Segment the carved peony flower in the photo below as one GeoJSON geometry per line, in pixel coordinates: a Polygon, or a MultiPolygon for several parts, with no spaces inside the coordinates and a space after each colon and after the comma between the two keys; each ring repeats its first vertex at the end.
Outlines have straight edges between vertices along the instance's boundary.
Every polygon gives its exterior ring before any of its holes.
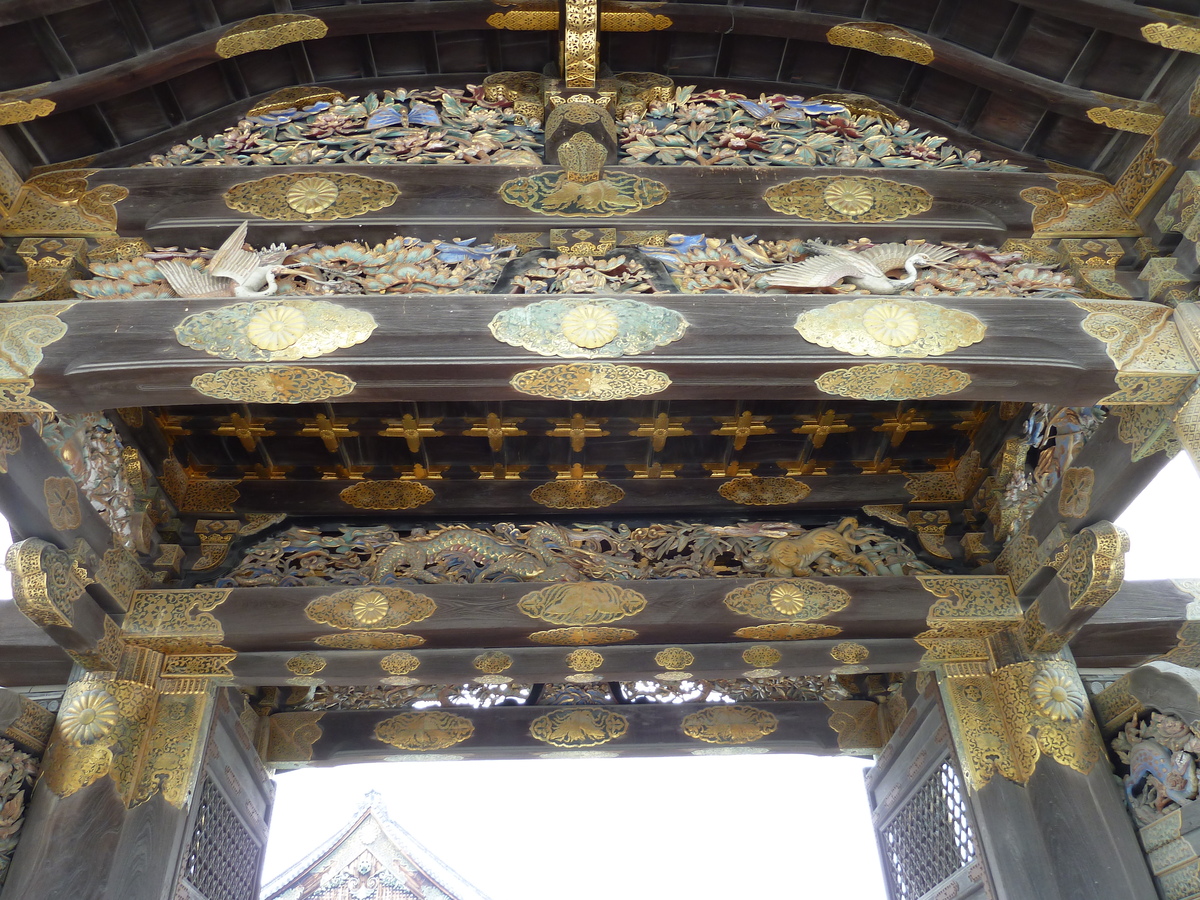
{"type": "Polygon", "coordinates": [[[311,215],[326,209],[336,201],[339,192],[337,186],[329,179],[317,176],[299,179],[286,190],[286,201],[291,208],[306,215],[311,215]]]}
{"type": "Polygon", "coordinates": [[[113,697],[106,691],[99,689],[85,691],[75,695],[61,708],[58,719],[58,726],[64,738],[74,744],[85,744],[92,743],[112,730],[119,718],[119,708],[113,697]]]}
{"type": "Polygon", "coordinates": [[[285,349],[296,343],[304,334],[306,329],[306,320],[303,313],[293,307],[280,305],[261,310],[252,316],[246,326],[246,334],[249,341],[258,348],[269,351],[276,351],[285,349]]]}
{"type": "Polygon", "coordinates": [[[1038,711],[1049,718],[1057,720],[1076,720],[1082,716],[1087,701],[1083,690],[1068,675],[1046,668],[1034,676],[1030,688],[1030,695],[1038,711]]]}
{"type": "Polygon", "coordinates": [[[834,210],[848,216],[856,216],[861,215],[871,209],[875,203],[875,198],[873,192],[869,186],[857,181],[838,181],[828,186],[823,193],[823,199],[834,210]]]}
{"type": "Polygon", "coordinates": [[[910,343],[919,337],[922,329],[915,314],[905,306],[895,303],[881,303],[870,308],[863,315],[862,324],[864,329],[870,337],[888,346],[899,347],[910,343]]]}
{"type": "Polygon", "coordinates": [[[598,348],[612,341],[620,331],[619,319],[612,311],[595,304],[587,304],[576,308],[563,317],[561,325],[562,332],[567,339],[578,346],[589,349],[598,348]]]}

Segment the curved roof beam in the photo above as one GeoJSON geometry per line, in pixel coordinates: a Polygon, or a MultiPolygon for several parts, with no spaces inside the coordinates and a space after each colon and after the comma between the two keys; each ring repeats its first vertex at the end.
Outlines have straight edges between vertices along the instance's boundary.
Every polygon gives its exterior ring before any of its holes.
{"type": "MultiPolygon", "coordinates": [[[[36,95],[55,101],[58,111],[68,111],[157,84],[217,61],[216,42],[234,26],[226,26],[189,37],[140,56],[52,83],[36,95]]],[[[1036,101],[1055,113],[1084,121],[1088,110],[1100,105],[1113,105],[1113,99],[1029,73],[936,37],[910,32],[928,42],[935,56],[929,67],[990,90],[1019,95],[1036,101]]],[[[321,9],[319,18],[326,24],[330,37],[359,35],[364,33],[487,30],[486,17],[497,10],[491,0],[441,0],[428,4],[382,3],[321,9]]],[[[655,10],[672,18],[674,31],[779,37],[825,43],[828,31],[835,26],[863,21],[815,13],[674,3],[666,3],[655,10]]],[[[1139,100],[1117,98],[1123,108],[1156,113],[1158,108],[1139,100]]]]}

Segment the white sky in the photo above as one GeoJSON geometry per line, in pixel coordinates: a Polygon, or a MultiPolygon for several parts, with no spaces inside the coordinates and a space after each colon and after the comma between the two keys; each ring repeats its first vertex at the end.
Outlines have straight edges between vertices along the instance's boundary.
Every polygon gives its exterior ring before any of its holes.
{"type": "Polygon", "coordinates": [[[1200,578],[1200,528],[1195,521],[1196,510],[1200,509],[1200,479],[1195,466],[1186,452],[1179,452],[1115,522],[1129,533],[1131,546],[1126,558],[1126,580],[1200,578]]]}
{"type": "Polygon", "coordinates": [[[264,884],[343,827],[367,790],[379,790],[388,802],[390,815],[428,849],[493,900],[666,900],[726,900],[738,897],[851,897],[857,900],[886,900],[862,779],[867,760],[776,754],[744,756],[382,763],[280,772],[263,880],[264,884]]]}

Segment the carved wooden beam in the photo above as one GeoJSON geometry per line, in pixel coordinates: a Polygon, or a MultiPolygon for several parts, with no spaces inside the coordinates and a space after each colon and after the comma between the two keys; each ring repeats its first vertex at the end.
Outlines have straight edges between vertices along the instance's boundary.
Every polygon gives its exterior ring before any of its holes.
{"type": "Polygon", "coordinates": [[[520,706],[473,709],[460,707],[419,710],[387,710],[277,713],[271,716],[267,765],[291,767],[448,754],[458,758],[513,758],[601,752],[618,755],[683,755],[698,752],[799,752],[816,754],[867,753],[882,747],[879,704],[869,701],[799,702],[782,701],[773,703],[722,705],[692,704],[647,704],[598,707],[554,707],[520,706]]]}
{"type": "MultiPolygon", "coordinates": [[[[400,302],[390,298],[343,300],[337,305],[369,313],[375,325],[368,339],[325,358],[282,363],[273,360],[249,366],[167,341],[185,314],[221,308],[220,300],[86,301],[55,309],[67,333],[41,350],[45,358],[26,377],[6,381],[11,409],[36,409],[39,402],[63,410],[235,401],[268,402],[447,400],[467,396],[487,400],[535,396],[571,400],[648,396],[695,399],[850,398],[873,400],[951,396],[958,400],[1004,401],[1011,397],[1074,406],[1178,397],[1196,373],[1185,356],[1163,369],[1124,360],[1119,371],[1103,342],[1085,331],[1089,301],[961,298],[944,304],[987,326],[986,337],[945,357],[865,362],[800,338],[792,327],[798,313],[829,306],[828,298],[809,295],[758,297],[654,295],[655,303],[680,313],[690,324],[688,337],[627,362],[572,362],[538,357],[492,338],[487,325],[499,310],[526,304],[526,297],[412,295],[400,302]]],[[[1144,339],[1151,344],[1172,339],[1170,322],[1144,339]]],[[[22,313],[37,314],[42,304],[20,304],[22,313]]],[[[1134,322],[1128,322],[1130,340],[1139,338],[1134,322]]],[[[1126,309],[1145,310],[1146,304],[1129,303],[1126,309]]]]}

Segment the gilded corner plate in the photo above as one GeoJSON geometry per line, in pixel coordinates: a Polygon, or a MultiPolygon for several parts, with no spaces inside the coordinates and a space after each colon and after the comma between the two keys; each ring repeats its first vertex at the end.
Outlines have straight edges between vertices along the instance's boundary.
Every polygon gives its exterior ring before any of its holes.
{"type": "Polygon", "coordinates": [[[378,324],[369,313],[318,300],[265,300],[235,304],[194,314],[184,319],[174,330],[179,344],[225,359],[253,362],[310,359],[362,343],[367,340],[378,324]]]}
{"type": "Polygon", "coordinates": [[[255,403],[281,403],[294,404],[332,399],[348,395],[356,388],[355,382],[348,377],[339,373],[295,366],[271,365],[250,365],[245,367],[225,369],[196,376],[192,381],[193,389],[206,396],[218,399],[255,403]]]}
{"type": "Polygon", "coordinates": [[[488,328],[498,340],[542,355],[570,358],[609,358],[636,355],[681,339],[689,324],[677,311],[624,298],[554,298],[518,308],[503,310],[494,317],[488,328]]]}
{"type": "Polygon", "coordinates": [[[850,176],[839,175],[804,178],[778,184],[766,190],[763,196],[769,207],[776,212],[816,221],[865,223],[895,221],[927,212],[932,206],[934,197],[921,187],[878,177],[850,176]]]}
{"type": "Polygon", "coordinates": [[[858,356],[918,358],[941,355],[983,341],[986,330],[984,323],[970,313],[918,300],[864,298],[843,301],[802,313],[797,319],[794,327],[804,339],[814,344],[858,356]]]}
{"type": "Polygon", "coordinates": [[[603,363],[572,363],[521,371],[513,376],[510,383],[514,389],[522,393],[553,399],[578,400],[608,400],[627,399],[661,392],[671,384],[670,378],[662,372],[630,365],[603,363]]]}
{"type": "Polygon", "coordinates": [[[551,172],[504,181],[499,191],[500,198],[509,204],[547,215],[605,217],[629,214],[661,204],[668,199],[669,191],[662,183],[625,172],[605,171],[602,177],[587,184],[570,180],[565,173],[551,172]]]}
{"type": "Polygon", "coordinates": [[[961,371],[934,365],[914,363],[881,363],[831,370],[816,378],[816,385],[822,392],[865,400],[894,400],[931,398],[956,393],[971,385],[971,375],[961,371]]]}

